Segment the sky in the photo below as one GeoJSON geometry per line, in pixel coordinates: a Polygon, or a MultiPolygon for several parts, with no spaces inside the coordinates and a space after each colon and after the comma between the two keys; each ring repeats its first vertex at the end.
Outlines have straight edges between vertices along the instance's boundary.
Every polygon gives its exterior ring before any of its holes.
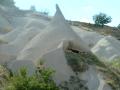
{"type": "Polygon", "coordinates": [[[49,12],[49,15],[53,16],[56,10],[55,9],[55,5],[58,4],[62,12],[66,19],[71,20],[84,22],[93,23],[93,15],[98,14],[101,12],[102,13],[108,14],[107,15],[112,17],[112,22],[109,24],[107,25],[113,26],[117,26],[120,22],[120,0],[13,0],[15,1],[15,5],[21,9],[27,10],[30,9],[31,6],[35,6],[37,11],[45,11],[49,12]]]}

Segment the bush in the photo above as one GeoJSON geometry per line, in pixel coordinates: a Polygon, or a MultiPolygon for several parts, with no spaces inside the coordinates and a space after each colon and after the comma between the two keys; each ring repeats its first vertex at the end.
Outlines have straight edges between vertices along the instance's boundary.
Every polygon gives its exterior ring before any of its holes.
{"type": "Polygon", "coordinates": [[[37,69],[35,74],[31,76],[27,75],[27,72],[25,68],[22,68],[17,75],[12,75],[14,76],[9,77],[8,83],[5,85],[5,89],[3,90],[58,90],[57,86],[56,85],[53,81],[51,77],[51,76],[53,72],[53,71],[49,69],[38,70],[37,69]]]}
{"type": "Polygon", "coordinates": [[[93,16],[93,21],[94,21],[96,26],[99,26],[103,27],[105,25],[103,24],[107,24],[111,22],[112,20],[112,18],[111,17],[106,15],[107,14],[101,13],[98,14],[93,16]]]}

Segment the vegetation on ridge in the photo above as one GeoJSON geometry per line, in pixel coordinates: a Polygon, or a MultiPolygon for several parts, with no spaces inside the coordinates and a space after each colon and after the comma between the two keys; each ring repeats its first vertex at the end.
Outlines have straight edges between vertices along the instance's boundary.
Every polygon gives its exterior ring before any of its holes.
{"type": "Polygon", "coordinates": [[[65,53],[68,63],[68,65],[70,65],[73,70],[74,71],[78,73],[81,72],[79,73],[86,71],[88,67],[88,65],[90,65],[95,66],[97,70],[103,74],[104,78],[104,79],[108,85],[109,84],[113,89],[114,90],[119,90],[120,88],[120,68],[118,72],[118,69],[111,68],[109,65],[104,62],[101,61],[97,59],[98,58],[91,53],[82,52],[76,53],[70,52],[68,51],[66,52],[65,53]]]}
{"type": "Polygon", "coordinates": [[[112,18],[111,17],[106,15],[107,14],[101,13],[98,14],[93,16],[93,21],[94,21],[96,26],[99,26],[103,27],[105,25],[103,24],[107,24],[111,22],[112,20],[112,18]]]}
{"type": "MultiPolygon", "coordinates": [[[[76,74],[75,76],[71,76],[69,80],[69,81],[62,82],[59,86],[56,86],[56,85],[52,79],[53,70],[43,68],[45,67],[43,66],[42,66],[44,62],[39,62],[38,67],[35,74],[31,76],[28,75],[26,70],[27,69],[23,68],[19,71],[17,75],[13,75],[8,72],[6,72],[6,69],[0,68],[0,75],[2,75],[4,79],[3,81],[0,81],[0,85],[4,88],[1,89],[6,90],[42,90],[40,89],[45,90],[71,90],[68,88],[73,88],[72,90],[76,89],[75,88],[83,90],[88,90],[87,86],[86,85],[87,82],[80,79],[77,75],[79,73],[81,73],[87,70],[89,65],[95,66],[98,71],[102,73],[104,77],[103,77],[107,84],[109,84],[113,89],[114,90],[119,90],[120,88],[120,84],[119,86],[120,80],[120,71],[117,71],[117,69],[112,68],[107,64],[98,60],[92,53],[81,52],[77,53],[66,51],[65,50],[65,54],[67,59],[68,64],[76,74]]],[[[114,66],[113,63],[112,65],[114,66]]]]}
{"type": "Polygon", "coordinates": [[[59,90],[58,88],[52,79],[52,77],[53,71],[49,69],[45,69],[45,68],[40,70],[40,67],[37,71],[36,69],[36,73],[31,76],[28,75],[27,72],[26,68],[21,68],[19,72],[17,72],[19,73],[15,75],[14,73],[13,76],[10,76],[10,75],[7,77],[5,82],[4,83],[3,85],[2,83],[2,88],[0,88],[0,89],[5,90],[59,90]]]}

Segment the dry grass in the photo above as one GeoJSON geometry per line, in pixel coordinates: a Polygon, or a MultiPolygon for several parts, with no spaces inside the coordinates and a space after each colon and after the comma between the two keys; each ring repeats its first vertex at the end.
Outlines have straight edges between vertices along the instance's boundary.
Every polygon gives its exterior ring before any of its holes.
{"type": "Polygon", "coordinates": [[[8,69],[0,65],[0,90],[1,90],[1,87],[5,85],[7,80],[8,80],[8,78],[10,74],[8,70],[6,70],[8,69]]]}
{"type": "MultiPolygon", "coordinates": [[[[88,28],[83,30],[92,30],[100,33],[106,35],[111,35],[115,37],[119,40],[120,40],[120,30],[115,27],[107,26],[106,24],[103,28],[101,27],[97,27],[93,24],[84,22],[72,21],[72,25],[77,26],[81,28],[81,27],[86,28],[88,28]]],[[[70,22],[70,24],[71,24],[71,23],[70,22]]]]}
{"type": "Polygon", "coordinates": [[[6,27],[4,28],[0,28],[0,33],[5,34],[13,30],[12,29],[11,27],[6,27]]]}
{"type": "Polygon", "coordinates": [[[7,42],[2,39],[0,39],[0,44],[8,44],[8,42],[7,42]]]}

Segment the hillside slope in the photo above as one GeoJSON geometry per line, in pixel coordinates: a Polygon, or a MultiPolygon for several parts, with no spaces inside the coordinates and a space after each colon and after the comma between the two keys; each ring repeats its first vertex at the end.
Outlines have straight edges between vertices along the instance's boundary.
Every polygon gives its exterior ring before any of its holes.
{"type": "Polygon", "coordinates": [[[90,30],[100,33],[104,35],[110,35],[117,38],[119,41],[120,39],[120,31],[117,27],[113,27],[105,25],[102,29],[102,27],[97,27],[93,24],[84,22],[74,21],[68,21],[71,25],[76,26],[81,28],[81,27],[85,30],[89,31],[90,30]]]}
{"type": "MultiPolygon", "coordinates": [[[[112,53],[113,49],[117,51],[119,51],[119,47],[113,44],[115,42],[118,44],[120,42],[115,38],[111,37],[110,39],[106,39],[106,35],[102,35],[99,33],[92,30],[87,30],[81,26],[77,27],[72,25],[69,25],[66,21],[58,5],[56,5],[56,11],[55,16],[51,18],[42,14],[37,12],[27,11],[20,10],[14,7],[15,8],[9,8],[5,6],[1,6],[2,13],[0,13],[3,17],[1,17],[3,21],[2,21],[4,25],[0,26],[0,32],[1,30],[0,39],[1,40],[0,47],[0,64],[6,67],[14,73],[16,74],[18,70],[22,67],[26,67],[28,69],[28,73],[29,75],[34,74],[37,67],[38,62],[43,61],[46,68],[50,68],[54,70],[55,70],[55,74],[53,75],[53,79],[57,85],[59,85],[63,87],[67,87],[69,90],[73,90],[76,88],[79,90],[119,90],[120,88],[119,84],[120,82],[120,74],[119,69],[118,69],[112,64],[114,67],[109,66],[110,61],[114,61],[115,58],[110,59],[115,55],[118,55],[119,57],[119,53],[113,52],[112,53]],[[101,54],[101,53],[96,54],[95,50],[101,51],[97,49],[103,45],[98,43],[104,40],[106,40],[106,43],[104,44],[105,48],[103,52],[101,52],[106,54],[102,55],[101,54]],[[112,52],[109,56],[110,60],[106,60],[106,62],[103,61],[99,56],[109,59],[108,58],[107,53],[108,55],[108,51],[107,51],[110,46],[110,51],[112,52]],[[10,31],[6,33],[6,30],[3,34],[4,29],[7,25],[11,27],[10,31]],[[116,40],[113,42],[110,40],[116,40]],[[65,84],[67,81],[67,85],[65,84]],[[3,43],[6,42],[8,43],[3,43]]],[[[65,88],[61,88],[60,90],[65,90],[65,88]]]]}

